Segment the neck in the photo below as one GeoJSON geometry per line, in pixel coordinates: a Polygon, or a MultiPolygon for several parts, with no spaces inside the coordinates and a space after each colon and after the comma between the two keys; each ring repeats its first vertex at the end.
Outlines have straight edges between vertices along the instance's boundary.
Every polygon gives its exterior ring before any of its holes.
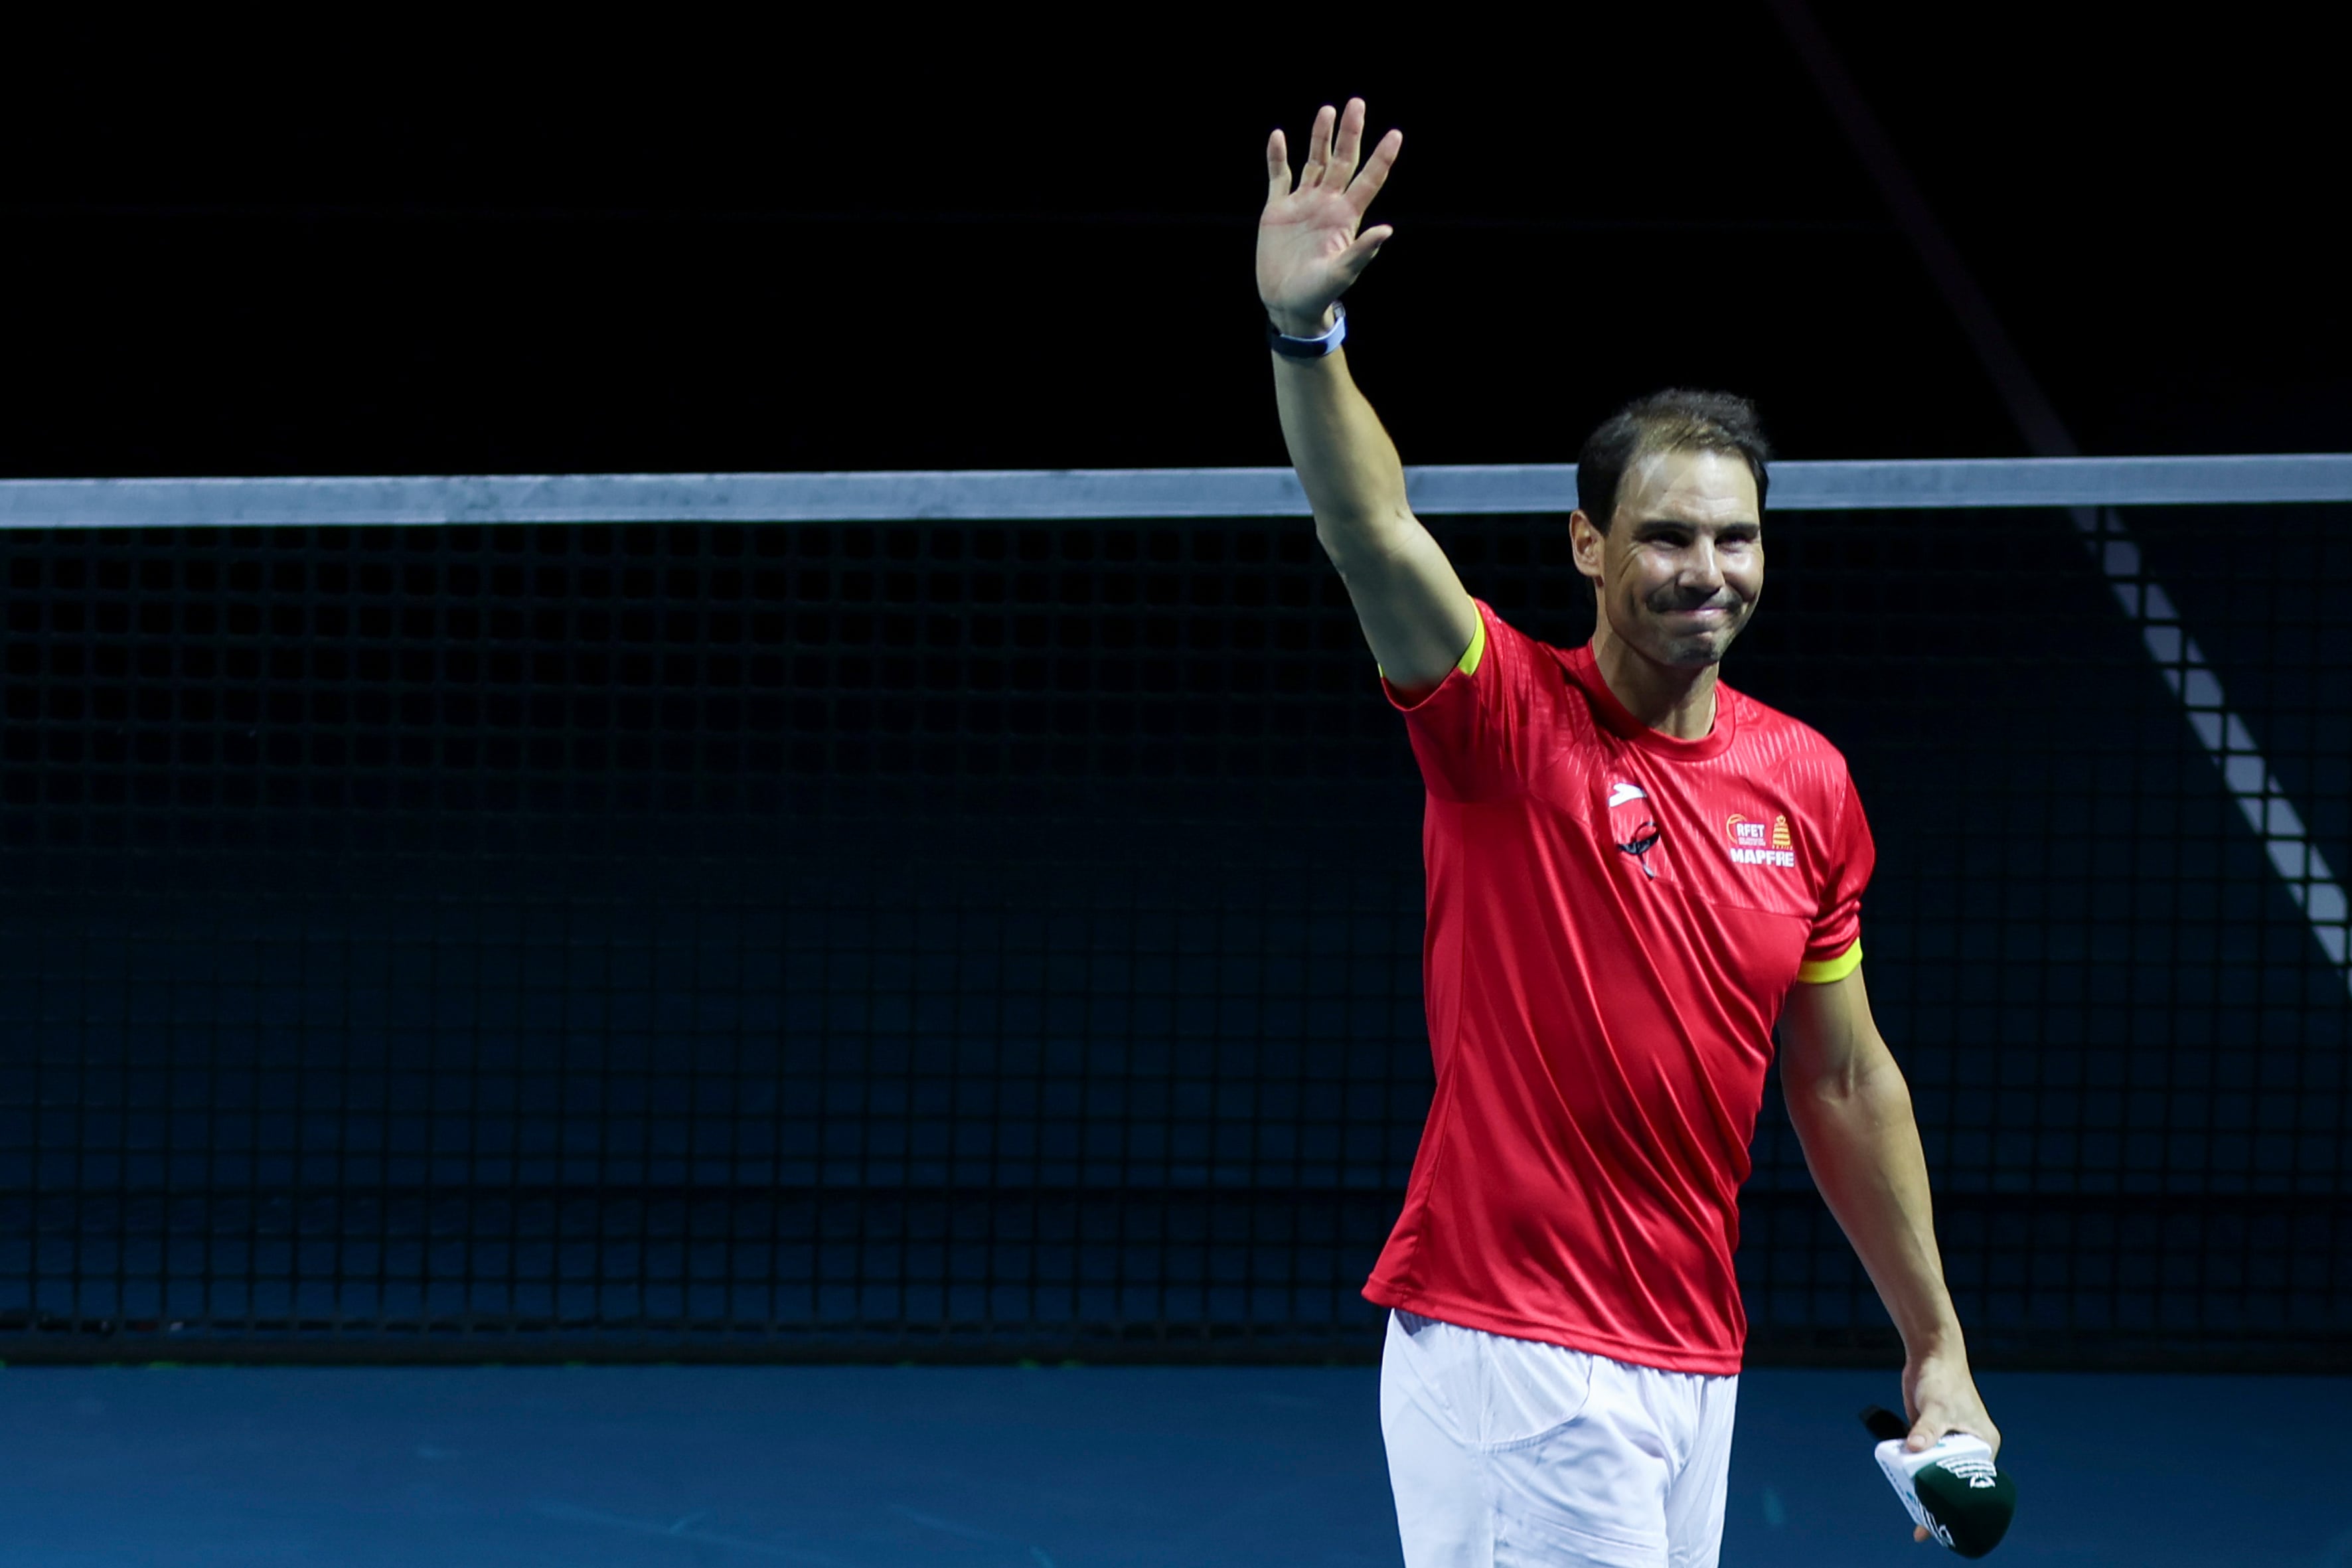
{"type": "Polygon", "coordinates": [[[1599,619],[1592,643],[1597,668],[1612,694],[1634,718],[1646,726],[1675,740],[1700,740],[1711,732],[1715,720],[1717,672],[1716,665],[1688,668],[1664,665],[1647,658],[1614,634],[1604,614],[1599,619]]]}

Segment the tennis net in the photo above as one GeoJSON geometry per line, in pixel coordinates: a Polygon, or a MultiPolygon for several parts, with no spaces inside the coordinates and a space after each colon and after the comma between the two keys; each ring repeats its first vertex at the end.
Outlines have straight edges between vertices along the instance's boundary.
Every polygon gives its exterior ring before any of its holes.
{"type": "MultiPolygon", "coordinates": [[[[1199,484],[867,476],[824,499],[725,480],[272,481],[259,489],[0,486],[8,590],[0,759],[0,1355],[9,1359],[1370,1357],[1375,1312],[1356,1295],[1399,1202],[1431,1086],[1419,994],[1419,785],[1341,592],[1276,475],[1199,484]]],[[[1874,1002],[1915,1086],[1953,1285],[1980,1358],[2067,1364],[2352,1362],[2344,872],[2352,868],[2352,563],[2342,458],[2314,458],[2209,493],[2214,470],[1877,465],[1894,479],[1776,478],[1771,590],[1728,679],[1823,730],[1851,758],[1883,857],[1866,909],[1874,1002]]],[[[1740,1258],[1759,1361],[1882,1357],[1893,1333],[1811,1186],[1775,1094],[1759,1132],[1740,1258]]],[[[1559,644],[1587,635],[1590,595],[1567,559],[1559,469],[1428,470],[1416,483],[1466,582],[1517,625],[1559,644]]]]}

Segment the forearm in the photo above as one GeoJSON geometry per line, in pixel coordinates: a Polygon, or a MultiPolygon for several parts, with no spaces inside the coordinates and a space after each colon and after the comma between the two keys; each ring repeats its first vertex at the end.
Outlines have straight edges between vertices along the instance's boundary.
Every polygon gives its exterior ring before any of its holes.
{"type": "Polygon", "coordinates": [[[1932,1203],[1925,1158],[1907,1087],[1891,1059],[1877,1069],[1839,1080],[1786,1085],[1789,1108],[1817,1186],[1850,1240],[1915,1359],[1931,1353],[1963,1352],[1962,1336],[1945,1280],[1933,1229],[1932,1203]]]}
{"type": "MultiPolygon", "coordinates": [[[[1479,614],[1435,541],[1411,513],[1399,456],[1370,406],[1356,387],[1342,353],[1310,360],[1272,354],[1279,413],[1288,449],[1315,516],[1318,538],[1347,586],[1370,647],[1392,692],[1410,700],[1433,691],[1455,671],[1478,635],[1479,614]]],[[[1256,270],[1260,299],[1276,328],[1287,336],[1314,338],[1333,325],[1335,305],[1390,235],[1384,226],[1359,231],[1363,211],[1394,160],[1402,138],[1393,130],[1381,139],[1356,174],[1365,118],[1363,100],[1351,99],[1343,116],[1328,106],[1318,114],[1307,162],[1293,187],[1284,136],[1276,131],[1267,141],[1268,202],[1260,222],[1256,270]]]]}
{"type": "Polygon", "coordinates": [[[1402,462],[1377,415],[1353,382],[1342,351],[1318,360],[1297,361],[1272,354],[1281,423],[1288,450],[1312,509],[1321,543],[1344,573],[1353,562],[1391,551],[1399,534],[1419,527],[1408,509],[1402,462]]]}

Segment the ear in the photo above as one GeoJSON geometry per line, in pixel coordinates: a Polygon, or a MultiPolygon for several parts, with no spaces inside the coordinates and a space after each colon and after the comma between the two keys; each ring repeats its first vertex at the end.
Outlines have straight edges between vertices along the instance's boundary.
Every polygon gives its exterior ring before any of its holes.
{"type": "Polygon", "coordinates": [[[1588,513],[1580,509],[1571,512],[1569,521],[1573,558],[1579,573],[1598,584],[1604,579],[1605,535],[1592,521],[1588,513]]]}

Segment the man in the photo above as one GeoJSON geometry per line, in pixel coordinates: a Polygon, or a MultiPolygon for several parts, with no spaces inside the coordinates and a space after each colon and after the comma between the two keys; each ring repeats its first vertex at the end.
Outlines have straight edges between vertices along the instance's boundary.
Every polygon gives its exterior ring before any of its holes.
{"type": "Polygon", "coordinates": [[[1256,263],[1285,434],[1327,552],[1343,577],[1391,700],[1402,712],[1427,785],[1425,983],[1437,1087],[1403,1211],[1365,1293],[1391,1310],[1382,1369],[1383,1426],[1406,1560],[1414,1568],[1528,1563],[1700,1566],[1717,1563],[1744,1318],[1732,1269],[1736,1205],[1778,1020],[1785,1094],[1813,1173],[1903,1334],[1912,1449],[1956,1430],[1999,1441],[1975,1388],[1934,1239],[1925,1162],[1905,1081],[1872,1020],[1861,968],[1858,907],[1874,850],[1842,756],[1815,732],[1721,684],[1717,668],[1761,594],[1767,452],[1747,404],[1719,394],[1667,393],[1637,402],[1597,430],[1581,455],[1572,554],[1597,594],[1594,638],[1572,653],[1530,640],[1471,597],[1408,504],[1398,455],[1346,369],[1339,300],[1391,232],[1360,225],[1402,144],[1393,130],[1360,162],[1366,106],[1320,110],[1295,186],[1281,132],[1271,137],[1256,263]]]}

